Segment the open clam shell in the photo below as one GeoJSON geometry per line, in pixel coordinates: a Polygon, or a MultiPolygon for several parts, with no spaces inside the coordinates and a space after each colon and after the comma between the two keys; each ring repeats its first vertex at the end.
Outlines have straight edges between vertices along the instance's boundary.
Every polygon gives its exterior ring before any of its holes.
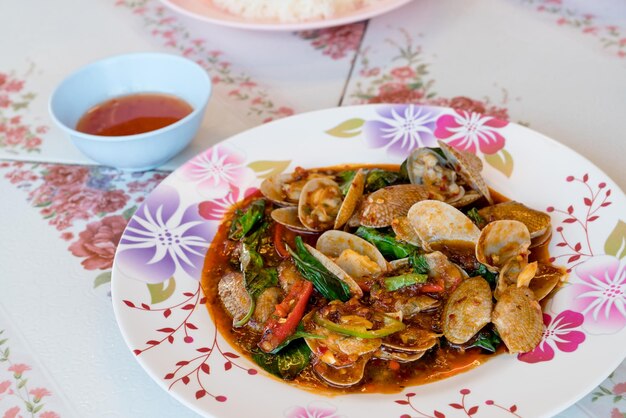
{"type": "Polygon", "coordinates": [[[435,346],[439,341],[440,334],[412,325],[410,325],[403,330],[386,337],[382,341],[383,346],[397,351],[412,352],[423,352],[435,346]]]}
{"type": "Polygon", "coordinates": [[[334,229],[340,229],[343,225],[347,223],[352,216],[363,195],[366,177],[363,169],[359,169],[356,173],[344,198],[334,223],[334,229]]]}
{"type": "Polygon", "coordinates": [[[281,174],[272,176],[264,180],[260,185],[260,190],[267,199],[280,206],[297,206],[299,198],[299,192],[295,199],[290,200],[287,194],[283,188],[283,185],[294,178],[293,172],[288,174],[281,174]]]}
{"type": "Polygon", "coordinates": [[[393,220],[391,226],[398,240],[417,246],[421,246],[419,237],[413,228],[407,217],[401,217],[393,220]]]}
{"type": "Polygon", "coordinates": [[[444,283],[445,289],[449,291],[454,289],[464,280],[469,278],[468,274],[460,267],[449,260],[446,255],[439,251],[434,251],[434,252],[422,255],[428,263],[429,271],[429,277],[436,275],[442,278],[444,283]]]}
{"type": "Polygon", "coordinates": [[[492,309],[493,309],[491,288],[488,283],[484,278],[478,276],[463,281],[459,285],[450,295],[444,306],[443,315],[443,331],[446,338],[451,342],[457,344],[462,344],[466,342],[491,321],[492,309]]]}
{"type": "Polygon", "coordinates": [[[424,200],[413,205],[408,212],[407,218],[419,238],[423,248],[430,252],[433,244],[449,242],[465,242],[474,245],[476,244],[480,235],[480,231],[472,221],[465,215],[457,209],[446,203],[434,200],[424,200]]]}
{"type": "Polygon", "coordinates": [[[335,263],[331,259],[315,248],[305,243],[304,245],[309,252],[327,269],[336,276],[347,285],[350,290],[351,295],[360,298],[363,296],[363,291],[350,275],[348,274],[335,263]]]}
{"type": "Polygon", "coordinates": [[[363,379],[365,367],[367,363],[370,359],[372,355],[365,355],[359,357],[354,363],[339,367],[327,364],[322,361],[313,361],[313,369],[319,377],[331,385],[337,387],[349,387],[358,383],[363,379]]]}
{"type": "Polygon", "coordinates": [[[360,215],[360,223],[366,227],[380,228],[390,226],[394,219],[404,217],[414,203],[427,199],[429,196],[428,190],[424,186],[409,184],[400,184],[402,185],[389,186],[378,190],[365,197],[360,215]]]}
{"type": "Polygon", "coordinates": [[[538,345],[541,340],[543,332],[543,321],[541,308],[539,304],[536,300],[532,290],[526,287],[509,286],[501,295],[493,311],[492,320],[501,338],[511,353],[524,353],[532,350],[538,345]]]}
{"type": "Polygon", "coordinates": [[[564,268],[540,262],[539,261],[537,270],[532,280],[530,281],[529,288],[533,291],[535,298],[539,301],[546,297],[558,284],[566,279],[567,273],[564,268]]]}
{"type": "Polygon", "coordinates": [[[334,259],[335,263],[350,276],[356,279],[367,276],[373,276],[387,271],[388,267],[385,258],[375,246],[363,239],[355,235],[342,231],[333,230],[324,232],[318,239],[315,248],[325,255],[334,259]]]}
{"type": "Polygon", "coordinates": [[[528,229],[522,222],[514,220],[500,220],[489,223],[481,232],[476,247],[476,257],[479,262],[485,265],[492,271],[498,271],[510,260],[516,257],[528,258],[528,249],[531,243],[528,229]]]}
{"type": "Polygon", "coordinates": [[[295,207],[285,207],[274,209],[270,214],[273,220],[283,225],[292,230],[300,232],[311,232],[308,228],[301,223],[298,214],[298,209],[295,207]]]}
{"type": "Polygon", "coordinates": [[[455,149],[443,141],[437,141],[440,147],[448,159],[448,163],[452,165],[457,173],[463,178],[468,185],[485,197],[487,201],[491,204],[493,203],[489,190],[481,173],[483,167],[482,162],[476,155],[468,152],[455,149]]]}
{"type": "Polygon", "coordinates": [[[487,223],[499,220],[516,220],[525,224],[529,231],[531,240],[544,236],[550,230],[551,224],[551,219],[549,215],[543,212],[532,209],[516,201],[509,201],[485,207],[477,211],[480,215],[487,223]]]}
{"type": "Polygon", "coordinates": [[[342,202],[342,193],[337,183],[329,178],[322,177],[309,180],[302,188],[298,205],[298,215],[300,222],[310,230],[315,231],[322,231],[332,229],[341,206],[342,202]]]}

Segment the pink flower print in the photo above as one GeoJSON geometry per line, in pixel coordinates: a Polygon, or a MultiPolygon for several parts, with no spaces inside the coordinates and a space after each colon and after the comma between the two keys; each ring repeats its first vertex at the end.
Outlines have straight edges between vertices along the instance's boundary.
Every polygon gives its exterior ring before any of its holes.
{"type": "Polygon", "coordinates": [[[573,293],[574,308],[585,316],[585,329],[591,333],[598,334],[612,334],[618,332],[626,326],[626,265],[624,261],[608,255],[594,256],[578,266],[575,271],[580,280],[569,287],[573,293]]]}
{"type": "Polygon", "coordinates": [[[476,153],[478,147],[483,154],[494,154],[505,146],[505,139],[497,130],[506,126],[509,122],[476,113],[463,110],[455,110],[454,114],[447,114],[440,117],[436,123],[435,136],[440,139],[444,139],[448,144],[458,149],[476,153]]]}
{"type": "Polygon", "coordinates": [[[7,389],[11,386],[11,382],[8,380],[0,382],[0,394],[2,394],[7,391],[7,389]]]}
{"type": "Polygon", "coordinates": [[[277,108],[276,114],[281,117],[285,117],[290,116],[294,114],[294,110],[290,108],[284,106],[277,108]]]}
{"type": "Polygon", "coordinates": [[[613,389],[613,393],[616,395],[621,395],[626,393],[626,382],[622,382],[615,385],[613,389]]]}
{"type": "Polygon", "coordinates": [[[25,371],[27,371],[31,370],[30,366],[29,366],[25,364],[18,363],[20,364],[14,364],[9,367],[8,370],[9,371],[13,372],[15,378],[20,378],[25,371]]]}
{"type": "Polygon", "coordinates": [[[206,197],[211,198],[220,198],[225,196],[230,189],[230,184],[241,184],[252,171],[244,165],[245,157],[231,148],[224,145],[216,145],[199,155],[183,166],[180,172],[183,178],[196,184],[201,194],[206,197]]]}
{"type": "Polygon", "coordinates": [[[11,103],[7,95],[3,94],[1,95],[0,96],[0,108],[7,108],[11,103]]]}
{"type": "Polygon", "coordinates": [[[2,86],[3,89],[8,92],[12,93],[21,91],[24,85],[24,81],[20,80],[10,80],[10,81],[2,86]]]}
{"type": "MultiPolygon", "coordinates": [[[[17,406],[15,406],[5,411],[3,418],[15,418],[17,417],[19,412],[20,412],[20,408],[17,406]]],[[[19,417],[21,418],[22,416],[20,415],[19,417]]]]}
{"type": "Polygon", "coordinates": [[[616,408],[614,408],[611,410],[611,414],[610,418],[624,418],[624,414],[616,408]]]}
{"type": "Polygon", "coordinates": [[[29,394],[33,395],[34,399],[34,402],[39,402],[42,398],[46,396],[50,396],[52,394],[45,388],[34,388],[29,391],[29,394]]]}
{"type": "Polygon", "coordinates": [[[79,185],[83,183],[88,179],[89,173],[89,169],[84,167],[76,166],[69,166],[57,165],[49,168],[48,172],[45,176],[45,182],[54,186],[79,185]]]}
{"type": "Polygon", "coordinates": [[[377,68],[368,69],[364,69],[360,71],[360,75],[363,77],[374,77],[379,75],[380,73],[380,68],[376,67],[377,68]]]}
{"type": "Polygon", "coordinates": [[[25,148],[29,150],[33,150],[38,148],[42,143],[41,139],[37,137],[32,137],[27,139],[24,145],[25,148]]]}
{"type": "Polygon", "coordinates": [[[542,340],[538,346],[532,351],[518,355],[518,360],[529,363],[535,363],[553,360],[555,353],[552,344],[561,351],[566,352],[572,352],[576,350],[581,343],[585,341],[585,334],[577,329],[583,324],[584,318],[582,314],[569,310],[565,310],[557,315],[554,319],[549,314],[543,313],[543,319],[545,327],[542,340]]]}
{"type": "Polygon", "coordinates": [[[337,408],[327,403],[323,402],[313,402],[305,407],[300,406],[296,406],[292,407],[285,412],[284,416],[287,418],[341,418],[341,416],[336,414],[337,408]]]}
{"type": "Polygon", "coordinates": [[[408,66],[404,66],[402,67],[397,67],[391,70],[391,75],[395,78],[403,81],[414,78],[416,75],[415,71],[410,67],[408,66]]]}
{"type": "Polygon", "coordinates": [[[0,73],[0,87],[2,87],[6,81],[7,79],[7,75],[3,73],[0,73]]]}
{"type": "Polygon", "coordinates": [[[39,415],[39,418],[60,418],[60,414],[59,416],[57,413],[50,411],[45,411],[39,415]]]}
{"type": "Polygon", "coordinates": [[[259,190],[255,188],[251,188],[247,190],[241,196],[240,191],[237,187],[232,186],[232,188],[225,197],[202,202],[198,206],[198,212],[201,217],[208,220],[221,221],[230,208],[239,200],[247,197],[259,190]]]}

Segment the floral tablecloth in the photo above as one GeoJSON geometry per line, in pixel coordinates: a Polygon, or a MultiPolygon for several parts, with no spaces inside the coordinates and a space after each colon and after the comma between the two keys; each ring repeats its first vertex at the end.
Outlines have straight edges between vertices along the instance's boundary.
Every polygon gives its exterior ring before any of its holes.
{"type": "MultiPolygon", "coordinates": [[[[153,188],[185,160],[226,137],[269,121],[314,109],[364,103],[424,103],[466,109],[521,123],[556,139],[586,156],[624,188],[625,184],[623,124],[626,107],[626,3],[619,0],[576,1],[546,0],[417,0],[389,14],[342,27],[300,32],[248,32],[202,23],[171,11],[156,0],[101,0],[91,2],[27,0],[3,4],[0,14],[0,33],[3,39],[0,60],[0,235],[3,239],[0,254],[0,417],[115,417],[196,416],[164,393],[138,366],[119,335],[110,303],[110,278],[114,252],[128,219],[153,188]],[[132,174],[98,166],[79,153],[52,123],[47,114],[47,100],[54,86],[74,68],[111,54],[149,50],[180,54],[201,64],[213,78],[214,92],[201,131],[189,148],[158,170],[132,174]]],[[[608,379],[560,417],[626,417],[626,366],[624,362],[608,379]]]]}

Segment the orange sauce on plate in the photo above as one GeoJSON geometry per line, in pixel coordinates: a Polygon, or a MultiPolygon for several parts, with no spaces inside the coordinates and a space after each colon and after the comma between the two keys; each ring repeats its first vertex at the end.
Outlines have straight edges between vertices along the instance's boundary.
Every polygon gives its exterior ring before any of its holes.
{"type": "Polygon", "coordinates": [[[77,123],[76,130],[85,133],[102,136],[121,136],[138,134],[153,131],[168,126],[189,115],[194,110],[187,102],[175,96],[157,93],[140,93],[113,98],[101,103],[88,110],[77,123]]]}

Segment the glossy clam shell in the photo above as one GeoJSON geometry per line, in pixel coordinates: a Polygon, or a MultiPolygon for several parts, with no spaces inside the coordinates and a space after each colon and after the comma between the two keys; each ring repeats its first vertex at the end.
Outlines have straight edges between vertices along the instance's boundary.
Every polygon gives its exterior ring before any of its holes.
{"type": "Polygon", "coordinates": [[[304,245],[306,248],[322,265],[346,284],[350,290],[351,295],[360,298],[363,296],[363,291],[350,275],[349,275],[335,263],[321,252],[315,248],[305,243],[304,245]]]}
{"type": "Polygon", "coordinates": [[[334,229],[339,229],[349,221],[358,205],[363,194],[366,176],[363,169],[359,169],[356,173],[352,181],[340,208],[334,223],[334,229]]]}
{"type": "MultiPolygon", "coordinates": [[[[376,247],[367,241],[353,234],[342,231],[333,230],[324,232],[318,239],[316,245],[316,249],[327,256],[335,259],[341,255],[345,250],[350,249],[361,255],[365,256],[377,264],[381,272],[386,272],[388,268],[387,263],[384,257],[376,247]]],[[[357,264],[348,269],[344,268],[344,270],[353,277],[362,277],[369,274],[358,274],[358,272],[366,269],[360,269],[357,264]]]]}
{"type": "Polygon", "coordinates": [[[423,155],[426,154],[431,155],[437,159],[438,165],[446,167],[447,161],[436,152],[431,149],[427,148],[415,148],[410,154],[407,158],[407,173],[411,184],[424,184],[423,175],[424,175],[423,164],[417,160],[423,155]]]}
{"type": "Polygon", "coordinates": [[[564,268],[540,262],[539,261],[537,271],[534,276],[529,285],[529,288],[533,291],[535,298],[539,301],[546,297],[559,283],[564,281],[567,276],[567,272],[564,268]]]}
{"type": "Polygon", "coordinates": [[[484,278],[478,276],[463,281],[450,295],[445,304],[442,316],[443,324],[443,331],[446,338],[451,342],[457,344],[463,344],[473,337],[477,332],[490,322],[493,306],[491,289],[488,283],[484,278]]]}
{"type": "Polygon", "coordinates": [[[480,199],[483,196],[477,192],[473,190],[465,192],[462,197],[458,199],[450,201],[446,201],[453,207],[458,208],[464,207],[473,203],[480,199]]]}
{"type": "Polygon", "coordinates": [[[374,353],[374,357],[385,360],[392,360],[396,361],[400,363],[406,363],[418,360],[423,357],[427,350],[421,351],[408,351],[396,350],[383,346],[378,350],[374,353]]]}
{"type": "Polygon", "coordinates": [[[541,340],[543,332],[543,321],[541,308],[539,304],[536,300],[532,290],[526,287],[509,286],[501,295],[493,311],[492,320],[501,338],[511,353],[522,353],[531,351],[538,345],[541,340]]]}
{"type": "Polygon", "coordinates": [[[352,364],[340,367],[336,367],[325,363],[321,361],[313,362],[313,369],[319,377],[331,385],[337,387],[350,387],[360,382],[364,375],[364,370],[367,363],[370,359],[371,355],[361,356],[352,364]]]}
{"type": "Polygon", "coordinates": [[[475,190],[485,197],[487,201],[491,204],[493,203],[489,190],[481,173],[483,166],[482,161],[475,155],[466,151],[457,150],[446,143],[442,141],[437,141],[440,147],[446,156],[449,163],[453,166],[455,170],[465,181],[469,185],[475,190]]]}
{"type": "Polygon", "coordinates": [[[531,239],[539,238],[545,234],[551,227],[551,219],[549,215],[543,212],[532,209],[516,201],[508,201],[480,209],[478,212],[483,219],[488,223],[498,220],[516,220],[525,224],[529,231],[531,239]]]}
{"type": "MultiPolygon", "coordinates": [[[[309,200],[312,194],[319,188],[324,187],[336,189],[336,194],[341,195],[341,192],[337,183],[330,178],[322,177],[318,177],[310,180],[306,183],[302,189],[298,206],[298,217],[300,218],[300,222],[311,231],[322,231],[332,229],[337,215],[335,214],[334,218],[317,224],[308,221],[306,214],[311,206],[309,200]]],[[[340,204],[336,211],[339,212],[340,204]]]]}
{"type": "Polygon", "coordinates": [[[480,231],[470,219],[457,209],[444,202],[433,200],[424,200],[413,205],[408,212],[407,218],[419,238],[424,249],[430,250],[432,245],[437,243],[458,241],[476,244],[480,235],[480,231]]]}
{"type": "Polygon", "coordinates": [[[260,190],[267,199],[280,206],[292,206],[296,207],[299,201],[289,201],[282,188],[284,183],[293,180],[293,173],[288,173],[286,174],[280,174],[272,176],[264,180],[260,185],[260,190]]]}
{"type": "Polygon", "coordinates": [[[382,345],[386,347],[397,351],[401,351],[409,353],[416,352],[423,352],[435,346],[439,341],[440,334],[415,326],[408,326],[403,330],[386,337],[382,341],[382,345]]]}
{"type": "Polygon", "coordinates": [[[380,228],[390,226],[394,219],[404,217],[414,203],[427,199],[429,195],[428,191],[424,186],[408,184],[389,186],[378,190],[367,196],[364,200],[360,216],[360,223],[366,227],[380,228]]]}
{"type": "Polygon", "coordinates": [[[491,271],[498,271],[510,260],[515,257],[527,258],[530,244],[530,235],[526,226],[521,222],[513,220],[500,220],[489,223],[485,226],[481,232],[476,247],[476,257],[479,262],[487,266],[491,271]]]}
{"type": "Polygon", "coordinates": [[[416,246],[421,246],[419,237],[413,228],[407,217],[401,217],[393,220],[391,226],[396,236],[396,239],[416,246]]]}
{"type": "Polygon", "coordinates": [[[301,223],[298,215],[298,211],[297,207],[293,206],[289,207],[278,208],[272,211],[270,215],[274,221],[283,225],[292,230],[302,232],[311,232],[308,228],[301,223]]]}
{"type": "Polygon", "coordinates": [[[449,260],[446,255],[439,251],[435,251],[424,255],[423,256],[427,261],[429,268],[429,277],[436,275],[443,279],[445,288],[447,291],[452,290],[464,280],[469,278],[468,274],[460,267],[449,260]]]}

